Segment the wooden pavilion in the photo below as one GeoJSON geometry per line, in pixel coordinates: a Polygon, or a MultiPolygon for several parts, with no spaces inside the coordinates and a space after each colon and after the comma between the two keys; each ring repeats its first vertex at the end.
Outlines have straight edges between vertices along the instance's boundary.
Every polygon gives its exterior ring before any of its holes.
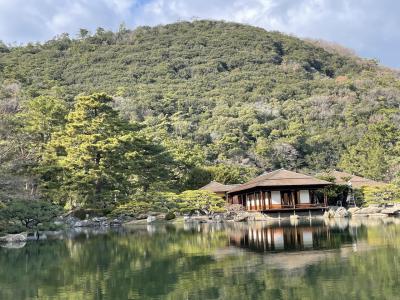
{"type": "Polygon", "coordinates": [[[312,210],[314,209],[323,210],[327,208],[327,195],[321,190],[332,183],[306,175],[282,169],[262,174],[246,183],[231,188],[227,193],[227,201],[231,204],[241,204],[249,211],[253,211],[270,212],[275,211],[312,210]]]}
{"type": "Polygon", "coordinates": [[[239,185],[226,185],[215,181],[211,181],[211,182],[204,186],[199,189],[201,190],[205,190],[213,192],[218,195],[226,199],[227,193],[230,190],[239,185]]]}

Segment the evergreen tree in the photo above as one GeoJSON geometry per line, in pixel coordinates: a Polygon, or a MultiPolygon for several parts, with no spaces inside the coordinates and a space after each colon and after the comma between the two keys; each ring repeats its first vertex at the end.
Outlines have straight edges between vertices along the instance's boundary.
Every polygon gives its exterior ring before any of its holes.
{"type": "Polygon", "coordinates": [[[77,96],[74,109],[67,117],[67,123],[64,129],[56,134],[47,146],[46,161],[42,171],[43,188],[52,199],[56,199],[64,205],[68,201],[69,206],[79,205],[103,208],[126,199],[134,186],[135,181],[144,181],[136,179],[141,177],[139,166],[149,166],[149,161],[154,162],[148,155],[149,143],[138,134],[138,127],[121,119],[116,112],[110,105],[112,98],[103,93],[99,93],[88,96],[77,96]]]}
{"type": "Polygon", "coordinates": [[[389,170],[390,163],[395,163],[398,159],[400,146],[400,138],[398,134],[398,128],[388,120],[383,120],[369,126],[367,131],[363,137],[354,145],[348,148],[342,157],[339,166],[348,172],[361,175],[373,179],[380,180],[386,177],[389,170]]]}

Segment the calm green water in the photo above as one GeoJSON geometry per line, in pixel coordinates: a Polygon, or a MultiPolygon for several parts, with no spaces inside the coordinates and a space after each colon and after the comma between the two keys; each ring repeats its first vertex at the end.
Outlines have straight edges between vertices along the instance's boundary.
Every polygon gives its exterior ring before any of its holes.
{"type": "Polygon", "coordinates": [[[35,299],[400,299],[400,219],[389,219],[384,222],[380,220],[355,220],[326,223],[308,222],[295,225],[285,224],[268,225],[263,223],[222,225],[141,226],[118,231],[68,232],[61,239],[42,242],[32,242],[19,249],[0,248],[0,300],[35,299]]]}

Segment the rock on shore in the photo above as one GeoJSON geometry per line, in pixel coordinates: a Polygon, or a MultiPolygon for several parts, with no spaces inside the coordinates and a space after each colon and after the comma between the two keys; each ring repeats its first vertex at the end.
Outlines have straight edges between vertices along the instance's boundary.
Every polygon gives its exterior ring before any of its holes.
{"type": "Polygon", "coordinates": [[[367,207],[363,208],[353,208],[349,211],[353,217],[377,217],[396,216],[400,216],[400,205],[396,204],[398,205],[389,206],[385,206],[371,205],[367,207]]]}
{"type": "Polygon", "coordinates": [[[332,207],[327,211],[325,212],[324,217],[327,218],[332,218],[355,217],[381,217],[396,216],[400,216],[400,204],[395,204],[397,205],[389,206],[371,205],[363,208],[357,207],[353,207],[346,209],[343,207],[332,207]]]}
{"type": "Polygon", "coordinates": [[[0,238],[0,244],[2,244],[2,247],[9,248],[20,248],[24,246],[25,246],[26,241],[28,240],[27,233],[20,233],[18,234],[9,234],[0,238]]]}

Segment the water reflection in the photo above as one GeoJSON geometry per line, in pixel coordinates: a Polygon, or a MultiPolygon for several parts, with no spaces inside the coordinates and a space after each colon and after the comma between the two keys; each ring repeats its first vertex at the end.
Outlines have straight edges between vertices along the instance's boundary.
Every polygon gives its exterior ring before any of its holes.
{"type": "Polygon", "coordinates": [[[300,221],[295,225],[285,222],[269,223],[187,224],[162,226],[154,225],[145,225],[112,230],[93,230],[83,229],[66,232],[51,241],[30,242],[22,249],[10,249],[0,248],[0,299],[217,299],[293,299],[358,298],[395,299],[400,281],[400,219],[341,219],[337,220],[312,220],[300,221]]]}
{"type": "Polygon", "coordinates": [[[323,221],[310,223],[306,222],[300,222],[295,226],[288,224],[275,225],[267,224],[254,224],[241,229],[232,231],[229,236],[229,244],[235,246],[259,252],[278,252],[315,250],[328,249],[333,249],[338,248],[345,244],[351,244],[356,238],[362,238],[365,234],[365,230],[358,230],[356,237],[351,230],[347,230],[349,226],[348,220],[345,221],[341,220],[333,221],[323,221]]]}

